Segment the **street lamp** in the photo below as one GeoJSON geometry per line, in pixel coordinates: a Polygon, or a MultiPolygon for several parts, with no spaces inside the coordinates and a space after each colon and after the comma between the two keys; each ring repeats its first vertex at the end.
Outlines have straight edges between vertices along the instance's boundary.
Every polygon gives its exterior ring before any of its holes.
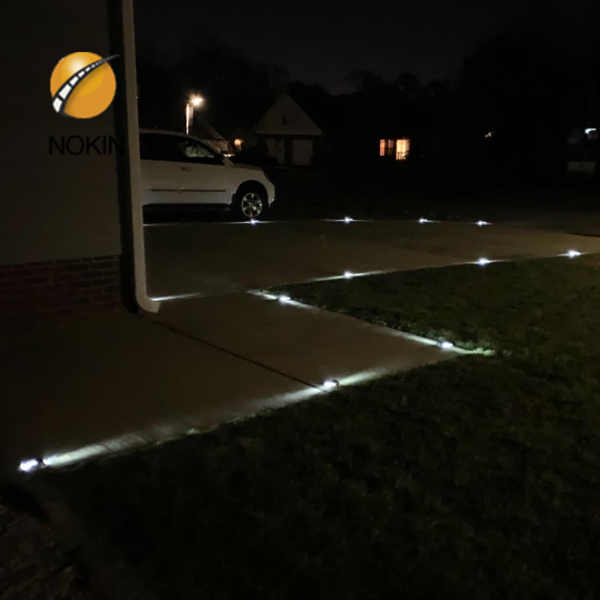
{"type": "Polygon", "coordinates": [[[204,98],[199,95],[191,95],[188,100],[185,106],[186,134],[189,134],[190,127],[192,122],[195,108],[198,108],[204,104],[204,98]]]}

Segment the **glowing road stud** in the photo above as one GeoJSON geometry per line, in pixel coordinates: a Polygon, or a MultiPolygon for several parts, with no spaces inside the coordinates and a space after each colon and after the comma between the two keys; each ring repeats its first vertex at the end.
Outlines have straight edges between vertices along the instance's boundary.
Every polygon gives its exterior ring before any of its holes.
{"type": "Polygon", "coordinates": [[[27,460],[21,461],[20,465],[19,466],[19,470],[23,472],[30,472],[35,469],[41,466],[39,461],[36,459],[29,459],[27,460]]]}
{"type": "Polygon", "coordinates": [[[325,390],[330,391],[338,388],[340,385],[339,381],[334,379],[328,379],[323,382],[322,386],[325,390]]]}
{"type": "Polygon", "coordinates": [[[571,249],[567,251],[566,255],[570,258],[574,258],[580,256],[581,256],[581,252],[577,250],[573,249],[571,249]]]}
{"type": "Polygon", "coordinates": [[[448,341],[443,341],[441,342],[440,343],[440,347],[444,350],[449,350],[453,348],[454,347],[452,343],[448,341]]]}
{"type": "Polygon", "coordinates": [[[350,271],[345,271],[343,275],[345,279],[350,279],[355,275],[350,271]]]}
{"type": "Polygon", "coordinates": [[[492,261],[484,257],[482,257],[477,260],[477,264],[481,266],[485,266],[489,264],[492,261]]]}

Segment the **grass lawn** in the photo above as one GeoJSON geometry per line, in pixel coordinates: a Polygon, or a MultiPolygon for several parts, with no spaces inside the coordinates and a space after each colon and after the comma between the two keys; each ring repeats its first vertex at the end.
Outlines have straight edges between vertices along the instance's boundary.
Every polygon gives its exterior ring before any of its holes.
{"type": "Polygon", "coordinates": [[[457,267],[289,287],[285,289],[292,297],[419,334],[449,339],[462,346],[483,345],[497,350],[494,357],[468,356],[336,392],[246,421],[137,453],[88,464],[74,471],[40,473],[36,476],[58,489],[87,529],[90,541],[119,549],[124,564],[160,598],[389,598],[595,598],[600,588],[600,258],[588,257],[457,267]]]}
{"type": "Polygon", "coordinates": [[[330,310],[346,313],[368,321],[427,337],[449,340],[466,349],[481,347],[492,349],[502,356],[527,361],[527,370],[550,376],[563,372],[570,377],[590,376],[594,385],[600,377],[600,255],[589,255],[574,259],[558,258],[517,262],[493,263],[486,266],[464,265],[442,269],[424,270],[282,287],[278,291],[284,291],[295,299],[330,310]]]}

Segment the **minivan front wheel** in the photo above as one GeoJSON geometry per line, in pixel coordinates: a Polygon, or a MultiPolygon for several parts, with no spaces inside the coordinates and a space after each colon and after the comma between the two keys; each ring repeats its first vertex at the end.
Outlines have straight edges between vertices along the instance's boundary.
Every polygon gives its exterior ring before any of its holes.
{"type": "Polygon", "coordinates": [[[240,189],[234,201],[234,210],[237,216],[244,220],[258,219],[265,214],[267,206],[266,193],[259,186],[248,186],[240,189]]]}

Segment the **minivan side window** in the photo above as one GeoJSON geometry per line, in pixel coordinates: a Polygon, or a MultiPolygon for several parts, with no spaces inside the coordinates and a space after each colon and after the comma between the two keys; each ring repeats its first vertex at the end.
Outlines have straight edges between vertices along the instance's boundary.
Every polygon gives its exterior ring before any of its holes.
{"type": "Polygon", "coordinates": [[[194,140],[188,138],[161,134],[147,134],[143,133],[140,137],[140,155],[141,159],[146,160],[169,161],[174,162],[191,162],[209,164],[223,164],[222,157],[203,144],[194,140]]]}
{"type": "Polygon", "coordinates": [[[141,159],[149,160],[170,161],[177,161],[177,156],[175,142],[176,137],[158,134],[141,134],[140,139],[140,155],[141,159]]]}
{"type": "Polygon", "coordinates": [[[214,159],[216,154],[201,144],[187,139],[184,139],[177,144],[178,148],[178,152],[184,159],[199,159],[203,158],[214,159]]]}

